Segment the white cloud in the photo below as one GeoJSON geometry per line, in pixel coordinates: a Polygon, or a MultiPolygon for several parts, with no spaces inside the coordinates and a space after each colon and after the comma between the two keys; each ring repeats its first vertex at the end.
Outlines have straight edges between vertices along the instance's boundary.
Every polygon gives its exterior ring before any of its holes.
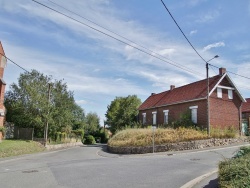
{"type": "Polygon", "coordinates": [[[204,47],[203,50],[203,51],[207,51],[211,49],[211,48],[224,47],[225,45],[225,43],[223,42],[219,42],[211,44],[210,44],[204,47]]]}
{"type": "Polygon", "coordinates": [[[85,100],[76,100],[76,103],[81,106],[82,105],[89,103],[85,100]]]}
{"type": "Polygon", "coordinates": [[[199,31],[195,30],[191,30],[193,31],[190,31],[190,36],[191,36],[197,33],[199,31]]]}
{"type": "Polygon", "coordinates": [[[209,12],[205,14],[200,16],[196,21],[198,23],[205,23],[213,21],[215,19],[220,16],[220,15],[219,11],[215,10],[216,11],[209,12]]]}

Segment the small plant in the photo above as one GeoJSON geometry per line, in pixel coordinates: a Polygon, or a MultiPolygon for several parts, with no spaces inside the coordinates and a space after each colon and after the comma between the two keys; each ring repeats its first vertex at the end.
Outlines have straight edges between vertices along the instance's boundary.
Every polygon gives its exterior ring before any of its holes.
{"type": "Polygon", "coordinates": [[[5,128],[2,126],[0,126],[0,131],[4,137],[5,132],[5,128]]]}
{"type": "Polygon", "coordinates": [[[91,135],[87,135],[89,136],[84,137],[84,144],[95,144],[96,143],[95,138],[91,135]]]}

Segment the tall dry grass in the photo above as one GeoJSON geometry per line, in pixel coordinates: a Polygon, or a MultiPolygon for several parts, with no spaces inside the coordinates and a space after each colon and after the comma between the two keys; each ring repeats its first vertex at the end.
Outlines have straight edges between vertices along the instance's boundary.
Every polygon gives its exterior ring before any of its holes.
{"type": "MultiPolygon", "coordinates": [[[[111,146],[116,147],[137,146],[147,146],[152,145],[153,133],[152,129],[127,129],[121,131],[116,134],[108,141],[108,145],[111,146]]],[[[194,130],[196,129],[180,128],[175,129],[169,128],[165,129],[163,128],[159,128],[154,131],[155,145],[160,145],[169,143],[173,143],[186,141],[195,140],[207,139],[208,137],[206,133],[205,132],[194,130]]]]}

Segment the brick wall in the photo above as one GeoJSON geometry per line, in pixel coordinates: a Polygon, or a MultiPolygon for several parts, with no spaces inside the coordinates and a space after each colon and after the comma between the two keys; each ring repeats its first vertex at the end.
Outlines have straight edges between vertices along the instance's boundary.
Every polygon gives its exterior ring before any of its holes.
{"type": "MultiPolygon", "coordinates": [[[[210,99],[210,124],[212,127],[217,126],[224,127],[229,126],[233,126],[238,129],[240,125],[240,107],[242,102],[234,90],[233,93],[233,99],[229,99],[228,96],[228,90],[226,89],[222,89],[222,98],[218,98],[217,95],[217,90],[216,90],[211,94],[210,99]]],[[[223,85],[231,87],[231,85],[225,80],[223,80],[223,85]]]]}
{"type": "Polygon", "coordinates": [[[189,108],[189,107],[194,106],[198,106],[197,113],[197,124],[201,127],[206,127],[207,121],[206,116],[207,108],[206,101],[205,99],[203,100],[197,101],[180,104],[166,106],[142,111],[140,111],[139,115],[139,119],[141,123],[142,121],[142,113],[146,113],[146,125],[152,125],[153,119],[153,117],[152,112],[156,111],[157,113],[157,124],[159,125],[163,125],[164,123],[164,115],[163,111],[165,110],[169,110],[168,114],[169,122],[170,123],[172,122],[180,119],[181,114],[184,114],[191,111],[189,108]]]}

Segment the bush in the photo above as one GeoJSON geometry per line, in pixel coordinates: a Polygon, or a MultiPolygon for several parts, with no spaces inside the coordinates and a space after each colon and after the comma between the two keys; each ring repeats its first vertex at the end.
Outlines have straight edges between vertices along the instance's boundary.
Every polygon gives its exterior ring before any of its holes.
{"type": "Polygon", "coordinates": [[[101,143],[107,143],[109,138],[108,131],[105,130],[105,133],[104,130],[101,130],[96,132],[92,135],[96,138],[97,141],[97,139],[100,140],[101,143]]]}
{"type": "Polygon", "coordinates": [[[237,187],[245,188],[250,187],[250,148],[248,147],[243,147],[239,151],[234,158],[220,162],[219,167],[219,183],[220,187],[224,188],[237,187]]]}
{"type": "Polygon", "coordinates": [[[70,132],[74,134],[74,135],[82,140],[84,136],[84,130],[82,129],[76,129],[78,130],[73,130],[70,132]]]}
{"type": "Polygon", "coordinates": [[[2,132],[3,137],[5,133],[5,128],[2,126],[0,126],[0,132],[2,132]]]}
{"type": "Polygon", "coordinates": [[[95,144],[96,143],[95,138],[91,135],[89,135],[85,137],[84,137],[83,141],[84,139],[83,143],[86,144],[95,144]]]}

